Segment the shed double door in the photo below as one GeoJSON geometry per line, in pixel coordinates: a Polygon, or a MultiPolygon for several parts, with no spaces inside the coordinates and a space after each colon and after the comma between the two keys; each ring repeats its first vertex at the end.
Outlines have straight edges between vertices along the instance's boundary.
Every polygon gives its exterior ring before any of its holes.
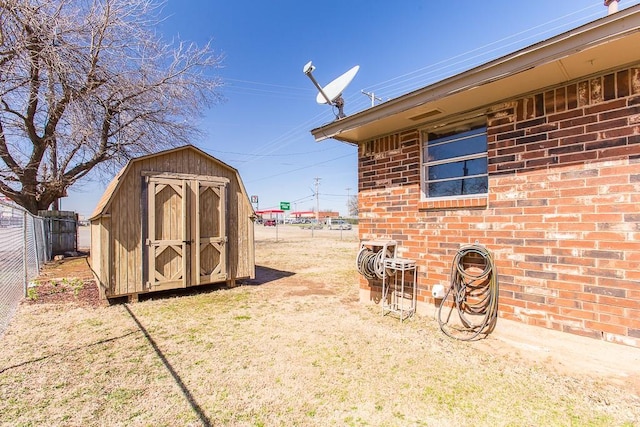
{"type": "Polygon", "coordinates": [[[185,175],[171,176],[147,176],[147,209],[146,220],[147,240],[146,284],[149,290],[171,289],[227,281],[226,192],[228,180],[185,175]]]}

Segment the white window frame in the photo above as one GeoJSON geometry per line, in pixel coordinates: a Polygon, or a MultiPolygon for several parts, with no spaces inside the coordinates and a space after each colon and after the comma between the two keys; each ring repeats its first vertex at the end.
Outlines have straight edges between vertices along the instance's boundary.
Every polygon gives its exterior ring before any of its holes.
{"type": "MultiPolygon", "coordinates": [[[[445,133],[446,128],[437,129],[421,129],[421,199],[427,201],[432,201],[458,199],[463,199],[475,197],[484,197],[488,195],[488,149],[482,152],[468,155],[432,161],[428,162],[425,158],[425,151],[428,150],[428,134],[439,133],[445,133]],[[429,197],[428,192],[429,183],[434,182],[443,182],[459,180],[462,178],[466,179],[480,177],[487,177],[487,192],[470,194],[460,194],[448,196],[439,196],[429,197]],[[468,160],[482,159],[487,158],[487,169],[484,173],[464,176],[464,177],[459,176],[450,178],[446,178],[428,181],[428,168],[434,166],[468,160]]],[[[486,138],[487,128],[485,123],[478,123],[468,124],[465,129],[458,132],[461,134],[470,130],[484,128],[484,134],[486,138]]],[[[447,144],[467,138],[455,138],[444,142],[441,144],[447,144]]],[[[452,130],[456,128],[460,128],[462,124],[457,124],[456,126],[446,127],[452,130]]],[[[435,146],[441,145],[437,143],[435,146]]]]}

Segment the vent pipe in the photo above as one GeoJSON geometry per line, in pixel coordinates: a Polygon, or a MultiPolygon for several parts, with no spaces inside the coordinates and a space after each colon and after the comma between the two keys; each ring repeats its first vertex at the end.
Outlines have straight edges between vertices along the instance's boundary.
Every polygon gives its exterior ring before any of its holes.
{"type": "Polygon", "coordinates": [[[607,8],[608,6],[608,14],[610,15],[614,13],[618,12],[618,4],[619,0],[604,0],[604,4],[607,8]]]}

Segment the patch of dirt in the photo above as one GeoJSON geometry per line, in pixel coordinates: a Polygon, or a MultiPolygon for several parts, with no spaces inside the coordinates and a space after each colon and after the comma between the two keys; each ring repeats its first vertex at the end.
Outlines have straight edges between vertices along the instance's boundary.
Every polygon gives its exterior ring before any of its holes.
{"type": "Polygon", "coordinates": [[[322,295],[334,295],[335,291],[326,288],[323,284],[309,281],[300,281],[298,285],[297,289],[292,289],[291,291],[284,293],[284,297],[291,296],[299,296],[322,295]]]}
{"type": "Polygon", "coordinates": [[[51,304],[72,303],[82,306],[98,307],[106,304],[99,299],[98,289],[90,269],[88,256],[82,255],[75,257],[66,257],[60,260],[51,261],[45,265],[37,279],[30,282],[25,303],[30,304],[51,304]]]}

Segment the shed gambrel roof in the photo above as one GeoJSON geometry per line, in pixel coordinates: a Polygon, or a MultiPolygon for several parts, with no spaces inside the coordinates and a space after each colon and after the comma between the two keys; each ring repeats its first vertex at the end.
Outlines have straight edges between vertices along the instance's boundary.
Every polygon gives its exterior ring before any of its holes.
{"type": "Polygon", "coordinates": [[[92,220],[98,218],[104,214],[117,191],[123,179],[135,163],[148,159],[174,153],[185,150],[191,150],[202,156],[206,157],[207,159],[217,163],[233,172],[236,176],[243,195],[249,200],[247,193],[238,170],[192,145],[183,146],[139,157],[129,160],[125,166],[119,171],[108,185],[89,219],[92,220]]]}
{"type": "Polygon", "coordinates": [[[640,5],[635,5],[474,68],[378,105],[311,130],[312,135],[318,141],[330,138],[353,144],[357,144],[391,133],[423,126],[470,114],[513,98],[620,67],[638,63],[640,40],[640,5]]]}

